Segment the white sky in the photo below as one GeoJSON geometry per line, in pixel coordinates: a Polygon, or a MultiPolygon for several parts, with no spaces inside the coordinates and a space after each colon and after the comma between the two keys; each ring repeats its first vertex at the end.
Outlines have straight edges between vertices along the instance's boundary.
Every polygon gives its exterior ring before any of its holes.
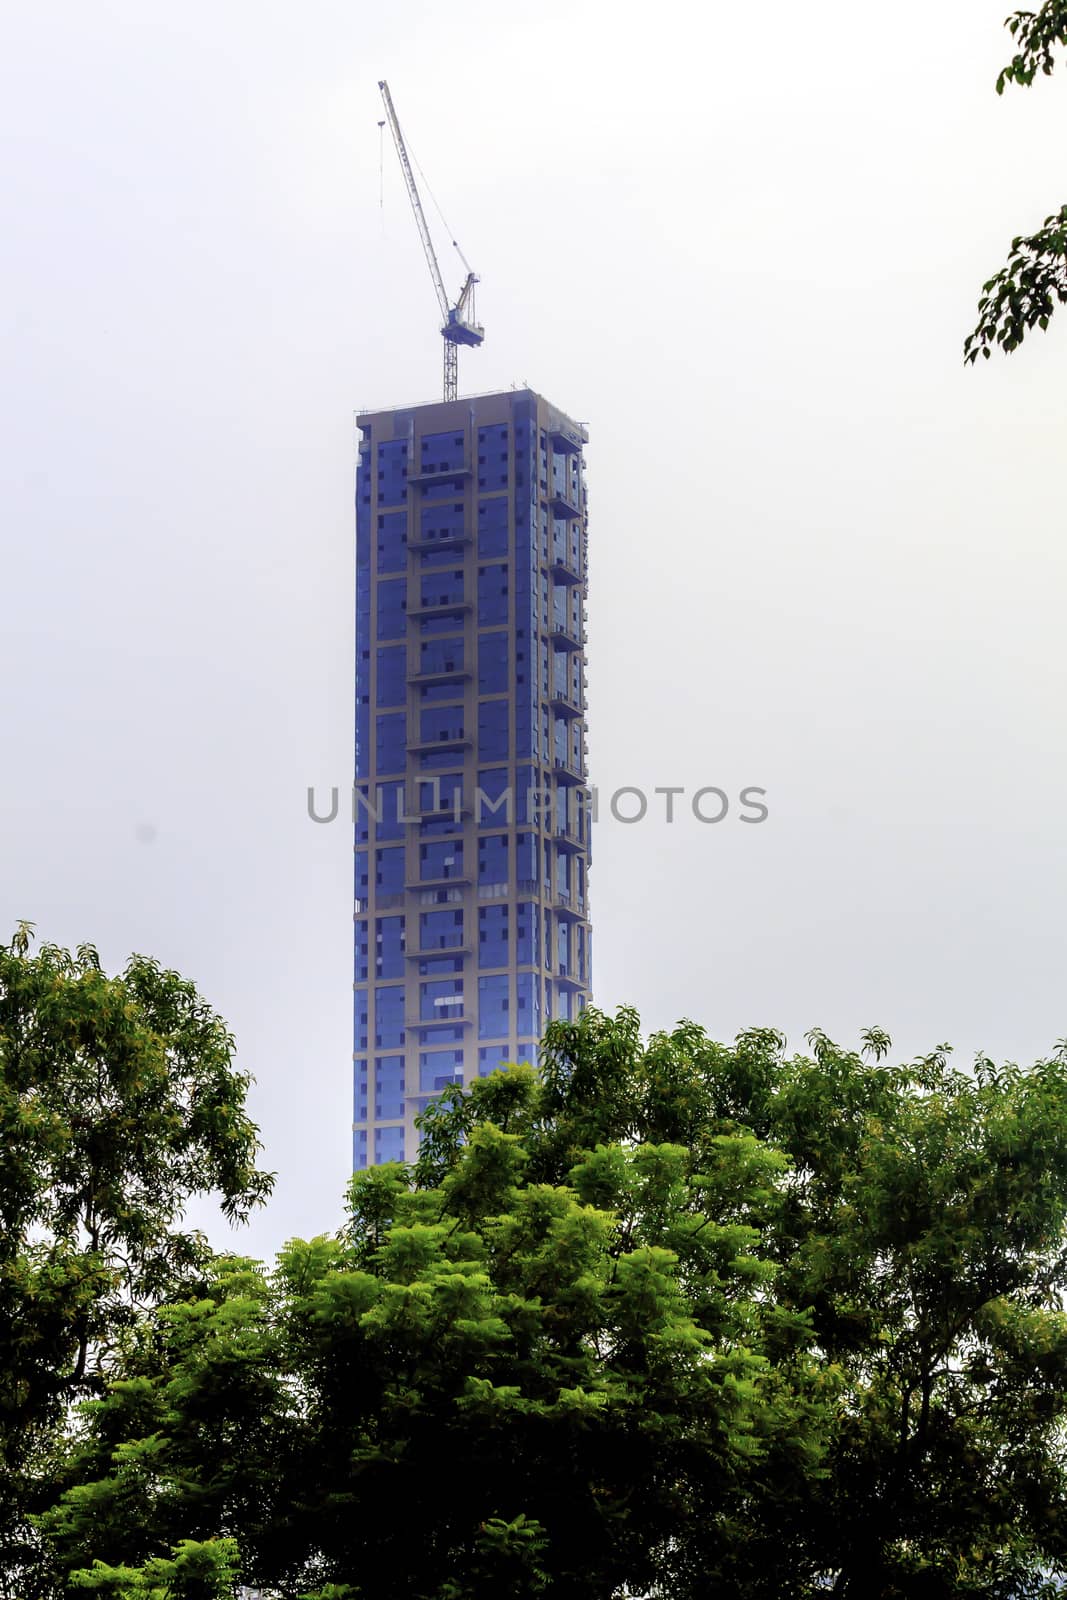
{"type": "Polygon", "coordinates": [[[651,1027],[691,1015],[721,1038],[757,1022],[783,1026],[795,1046],[814,1023],[847,1042],[878,1021],[906,1055],[938,1043],[1030,1059],[1065,1034],[1064,456],[1067,318],[1010,359],[965,370],[960,354],[982,280],[1063,199],[1064,80],[995,97],[1009,0],[908,0],[889,8],[555,0],[536,6],[290,2],[0,1],[1,767],[0,931],[26,916],[53,942],[96,941],[110,967],[135,948],[190,975],[233,1026],[279,1189],[243,1246],[259,1252],[335,1224],[350,1157],[351,830],[307,821],[305,789],[351,783],[353,713],[353,409],[436,397],[441,376],[435,302],[390,145],[380,208],[377,78],[388,76],[403,126],[482,283],[483,351],[461,356],[461,393],[528,382],[591,430],[590,760],[602,793],[624,784],[767,788],[767,823],[599,825],[592,878],[598,1003],[633,1002],[651,1027]]]}

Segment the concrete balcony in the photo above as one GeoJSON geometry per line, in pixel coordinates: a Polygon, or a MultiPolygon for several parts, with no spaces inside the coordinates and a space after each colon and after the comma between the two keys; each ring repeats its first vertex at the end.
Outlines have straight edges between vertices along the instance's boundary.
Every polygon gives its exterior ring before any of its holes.
{"type": "Polygon", "coordinates": [[[583,647],[583,642],[579,632],[570,622],[554,620],[548,626],[548,635],[553,644],[572,651],[580,651],[583,647]]]}
{"type": "Polygon", "coordinates": [[[549,429],[549,433],[554,449],[571,454],[578,454],[588,437],[584,428],[570,424],[561,424],[549,429]]]}
{"type": "Polygon", "coordinates": [[[405,888],[410,891],[439,889],[449,887],[468,887],[472,881],[469,871],[460,868],[456,873],[444,876],[424,879],[406,880],[405,888]]]}
{"type": "Polygon", "coordinates": [[[578,568],[571,563],[569,557],[563,558],[554,555],[549,562],[549,567],[551,575],[555,581],[571,586],[581,585],[584,581],[584,576],[578,568]]]}
{"type": "Polygon", "coordinates": [[[580,505],[573,502],[569,496],[553,488],[549,493],[548,500],[550,507],[555,515],[573,519],[579,518],[582,514],[580,505]]]}
{"type": "Polygon", "coordinates": [[[410,743],[407,748],[411,753],[420,754],[436,750],[465,749],[472,745],[473,740],[470,735],[461,732],[456,734],[425,741],[421,741],[410,743]]]}
{"type": "Polygon", "coordinates": [[[473,603],[468,600],[460,599],[449,602],[436,602],[408,607],[406,614],[408,618],[423,619],[429,619],[437,616],[460,615],[473,611],[473,603]]]}
{"type": "Polygon", "coordinates": [[[406,960],[429,960],[456,956],[465,957],[472,953],[472,946],[466,943],[461,945],[433,947],[405,951],[406,960]]]}
{"type": "Polygon", "coordinates": [[[468,545],[473,542],[472,535],[466,531],[460,531],[453,534],[444,535],[433,539],[409,539],[406,544],[410,551],[423,552],[441,549],[453,549],[468,545]]]}
{"type": "Polygon", "coordinates": [[[473,469],[467,461],[456,465],[425,464],[416,472],[408,470],[407,479],[408,484],[424,485],[471,477],[473,469]]]}
{"type": "Polygon", "coordinates": [[[472,678],[472,670],[461,668],[442,667],[441,669],[407,674],[407,683],[414,686],[456,682],[457,686],[472,678]]]}
{"type": "Polygon", "coordinates": [[[553,770],[558,782],[564,784],[572,786],[584,786],[587,780],[583,772],[573,766],[569,757],[561,759],[557,757],[553,763],[553,770]]]}
{"type": "Polygon", "coordinates": [[[584,707],[569,696],[564,694],[554,693],[549,697],[549,703],[553,711],[558,715],[573,719],[581,718],[584,714],[584,707]]]}

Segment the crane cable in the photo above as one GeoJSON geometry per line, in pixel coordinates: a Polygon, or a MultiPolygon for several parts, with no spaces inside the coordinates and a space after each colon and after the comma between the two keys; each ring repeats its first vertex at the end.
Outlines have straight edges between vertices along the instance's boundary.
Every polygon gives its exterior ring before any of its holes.
{"type": "Polygon", "coordinates": [[[384,211],[384,132],[385,120],[378,121],[379,133],[379,201],[380,210],[384,211]]]}
{"type": "Polygon", "coordinates": [[[426,192],[429,196],[446,232],[462,263],[467,273],[470,274],[471,270],[464,254],[452,232],[447,220],[412,147],[409,139],[407,142],[409,155],[421,178],[426,192]]]}

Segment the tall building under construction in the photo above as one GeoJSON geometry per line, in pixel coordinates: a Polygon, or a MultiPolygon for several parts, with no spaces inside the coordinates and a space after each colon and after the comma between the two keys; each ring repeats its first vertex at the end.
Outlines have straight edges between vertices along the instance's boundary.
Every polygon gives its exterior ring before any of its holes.
{"type": "Polygon", "coordinates": [[[534,1061],[547,1021],[575,1016],[589,996],[591,956],[588,895],[589,829],[585,721],[585,622],[587,519],[582,428],[529,389],[361,414],[357,502],[354,1166],[412,1157],[418,1140],[413,1118],[440,1091],[516,1061],[534,1061]]]}

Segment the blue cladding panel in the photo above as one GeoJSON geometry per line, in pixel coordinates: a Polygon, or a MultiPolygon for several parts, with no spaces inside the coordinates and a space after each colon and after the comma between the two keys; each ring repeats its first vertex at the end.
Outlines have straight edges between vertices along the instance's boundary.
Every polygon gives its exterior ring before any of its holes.
{"type": "Polygon", "coordinates": [[[419,984],[420,1007],[419,1011],[420,1021],[435,1021],[452,1016],[461,1016],[463,1009],[463,977],[457,976],[426,981],[419,984]]]}
{"type": "Polygon", "coordinates": [[[508,759],[508,705],[506,701],[489,701],[478,704],[478,760],[483,761],[499,761],[508,759]]]}
{"type": "Polygon", "coordinates": [[[380,641],[404,639],[406,630],[406,579],[402,578],[379,580],[377,588],[377,637],[380,641]]]}
{"type": "Polygon", "coordinates": [[[357,983],[367,981],[369,976],[369,926],[368,919],[359,916],[355,921],[355,953],[354,976],[357,983]]]}
{"type": "MultiPolygon", "coordinates": [[[[420,820],[419,832],[421,837],[454,833],[462,828],[464,807],[463,774],[459,772],[445,772],[436,777],[418,781],[416,812],[420,820]]],[[[462,752],[454,752],[457,757],[462,752]]]]}
{"type": "Polygon", "coordinates": [[[375,744],[376,769],[379,775],[403,772],[406,760],[406,714],[402,712],[392,712],[376,715],[375,744]]]}
{"type": "Polygon", "coordinates": [[[478,840],[478,884],[505,884],[508,880],[508,839],[506,834],[480,834],[478,840]]]}
{"type": "Polygon", "coordinates": [[[517,914],[515,960],[520,965],[539,965],[539,941],[538,936],[539,910],[536,902],[520,902],[517,907],[517,914]]]}
{"type": "Polygon", "coordinates": [[[355,836],[357,844],[366,844],[369,840],[372,815],[375,809],[375,802],[371,800],[369,784],[356,784],[353,793],[353,802],[355,814],[355,836]]]}
{"type": "Polygon", "coordinates": [[[420,935],[419,948],[423,949],[456,947],[463,943],[463,911],[442,910],[420,913],[420,935]]]}
{"type": "Polygon", "coordinates": [[[478,915],[479,927],[479,967],[492,968],[506,966],[509,958],[509,909],[507,904],[480,906],[478,915]]]}
{"type": "Polygon", "coordinates": [[[419,1060],[419,1092],[438,1092],[462,1081],[463,1051],[449,1049],[421,1050],[419,1060]]]}
{"type": "Polygon", "coordinates": [[[465,1031],[463,1025],[449,1026],[439,1026],[432,1028],[415,1028],[414,1033],[420,1045],[428,1047],[435,1046],[441,1046],[450,1042],[461,1042],[465,1036],[465,1031]]]}
{"type": "Polygon", "coordinates": [[[536,882],[538,878],[538,851],[536,834],[523,832],[516,835],[517,862],[516,867],[516,877],[519,882],[536,882]]]}
{"type": "Polygon", "coordinates": [[[436,879],[459,878],[463,876],[463,841],[459,838],[437,841],[428,841],[419,845],[420,865],[420,877],[423,881],[436,879]]]}
{"type": "MultiPolygon", "coordinates": [[[[434,568],[427,572],[423,572],[420,578],[420,604],[424,606],[453,605],[464,600],[464,574],[462,568],[434,568]]],[[[449,626],[455,627],[454,620],[449,626]]]]}
{"type": "Polygon", "coordinates": [[[508,619],[508,568],[506,563],[479,566],[477,582],[478,610],[478,628],[507,623],[508,619]]]}
{"type": "Polygon", "coordinates": [[[375,976],[379,979],[403,978],[405,974],[404,943],[404,918],[398,915],[376,918],[375,976]]]}
{"type": "Polygon", "coordinates": [[[376,987],[375,992],[375,1046],[379,1048],[394,1049],[404,1045],[404,987],[399,984],[391,987],[376,987]]]}
{"type": "Polygon", "coordinates": [[[521,1035],[539,1035],[541,1030],[540,1003],[540,981],[537,973],[521,972],[517,976],[517,1032],[521,1035]]]}
{"type": "Polygon", "coordinates": [[[420,635],[425,636],[454,633],[457,625],[457,614],[447,610],[438,614],[433,614],[420,618],[418,628],[420,635]]]}
{"type": "Polygon", "coordinates": [[[464,965],[463,955],[454,955],[446,951],[438,951],[418,961],[418,972],[420,977],[435,979],[451,973],[462,973],[464,965]]]}
{"type": "Polygon", "coordinates": [[[506,973],[496,976],[479,977],[478,984],[479,1006],[479,1037],[484,1039],[506,1035],[509,1030],[509,978],[506,973]]]}
{"type": "Polygon", "coordinates": [[[404,1158],[404,1130],[402,1126],[387,1126],[374,1128],[374,1155],[375,1165],[390,1162],[402,1162],[404,1158]]]}
{"type": "Polygon", "coordinates": [[[354,1107],[353,1122],[366,1122],[368,1115],[368,1059],[360,1057],[354,1061],[354,1107]]]}
{"type": "Polygon", "coordinates": [[[479,557],[492,556],[506,556],[508,552],[508,501],[505,495],[479,499],[478,512],[478,553],[479,557]]]}
{"type": "MultiPolygon", "coordinates": [[[[464,505],[462,501],[443,504],[437,503],[423,506],[420,511],[420,541],[446,541],[462,534],[464,530],[464,505]]],[[[424,561],[428,555],[432,559],[434,552],[421,552],[420,559],[424,561]]]]}
{"type": "Polygon", "coordinates": [[[420,447],[420,471],[424,472],[443,471],[454,468],[462,468],[466,464],[465,438],[462,432],[442,433],[423,435],[420,447]]]}
{"type": "Polygon", "coordinates": [[[393,1119],[402,1117],[404,1110],[404,1059],[402,1055],[392,1055],[375,1058],[375,1116],[379,1119],[393,1119]]]}
{"type": "Polygon", "coordinates": [[[375,887],[378,894],[393,894],[402,892],[404,886],[405,872],[404,868],[405,854],[403,846],[389,846],[375,850],[375,887]]]}
{"type": "Polygon", "coordinates": [[[426,818],[421,821],[419,827],[419,839],[454,835],[462,826],[462,819],[458,823],[450,812],[446,812],[443,816],[426,818]]]}
{"type": "MultiPolygon", "coordinates": [[[[365,530],[369,523],[371,495],[372,471],[370,451],[365,444],[361,444],[359,452],[359,462],[357,472],[356,499],[357,530],[365,530]]],[[[357,546],[357,559],[361,557],[369,563],[369,544],[362,547],[357,546]]]]}
{"type": "Polygon", "coordinates": [[[489,695],[508,692],[509,687],[508,652],[508,636],[505,631],[479,634],[478,643],[478,694],[489,695]]]}
{"type": "Polygon", "coordinates": [[[461,671],[464,665],[463,636],[445,638],[425,640],[420,643],[420,662],[419,671],[423,673],[442,671],[461,671]]]}
{"type": "Polygon", "coordinates": [[[353,1171],[365,1171],[368,1164],[368,1138],[366,1128],[353,1130],[353,1171]]]}
{"type": "Polygon", "coordinates": [[[506,424],[478,428],[478,488],[483,489],[505,488],[508,483],[508,463],[509,459],[508,428],[506,424]]]}
{"type": "Polygon", "coordinates": [[[440,682],[430,683],[420,685],[418,690],[420,705],[453,701],[463,694],[463,683],[446,679],[440,682]]]}
{"type": "Polygon", "coordinates": [[[366,776],[370,769],[370,724],[369,693],[357,697],[355,727],[356,771],[357,776],[366,776]]]}
{"type": "Polygon", "coordinates": [[[507,1045],[479,1046],[479,1076],[485,1077],[509,1064],[509,1050],[507,1045]]]}
{"type": "Polygon", "coordinates": [[[403,819],[405,815],[405,786],[402,779],[382,783],[376,786],[375,813],[376,839],[380,841],[400,840],[404,837],[405,827],[403,819]]]}
{"type": "Polygon", "coordinates": [[[377,460],[378,504],[396,505],[404,502],[406,495],[407,463],[407,441],[388,441],[378,445],[377,460]]]}
{"type": "Polygon", "coordinates": [[[379,513],[377,536],[377,570],[379,574],[392,574],[406,571],[407,561],[407,511],[379,513]]]}
{"type": "Polygon", "coordinates": [[[510,825],[514,820],[515,815],[512,795],[508,782],[507,768],[483,769],[478,772],[478,792],[476,796],[476,816],[479,827],[510,825]]]}
{"type": "Polygon", "coordinates": [[[551,809],[551,798],[546,799],[547,784],[539,769],[522,765],[516,771],[516,821],[536,826],[540,824],[543,815],[547,817],[551,809]]]}
{"type": "Polygon", "coordinates": [[[569,931],[567,922],[561,919],[557,922],[556,933],[556,965],[559,972],[564,975],[569,975],[569,931]]]}
{"type": "Polygon", "coordinates": [[[462,738],[464,733],[464,713],[462,705],[449,705],[447,706],[430,706],[420,710],[420,730],[419,737],[422,742],[448,741],[462,738]]]}
{"type": "Polygon", "coordinates": [[[400,644],[378,649],[376,653],[377,681],[376,702],[378,706],[403,706],[406,702],[406,645],[400,644]]]}

